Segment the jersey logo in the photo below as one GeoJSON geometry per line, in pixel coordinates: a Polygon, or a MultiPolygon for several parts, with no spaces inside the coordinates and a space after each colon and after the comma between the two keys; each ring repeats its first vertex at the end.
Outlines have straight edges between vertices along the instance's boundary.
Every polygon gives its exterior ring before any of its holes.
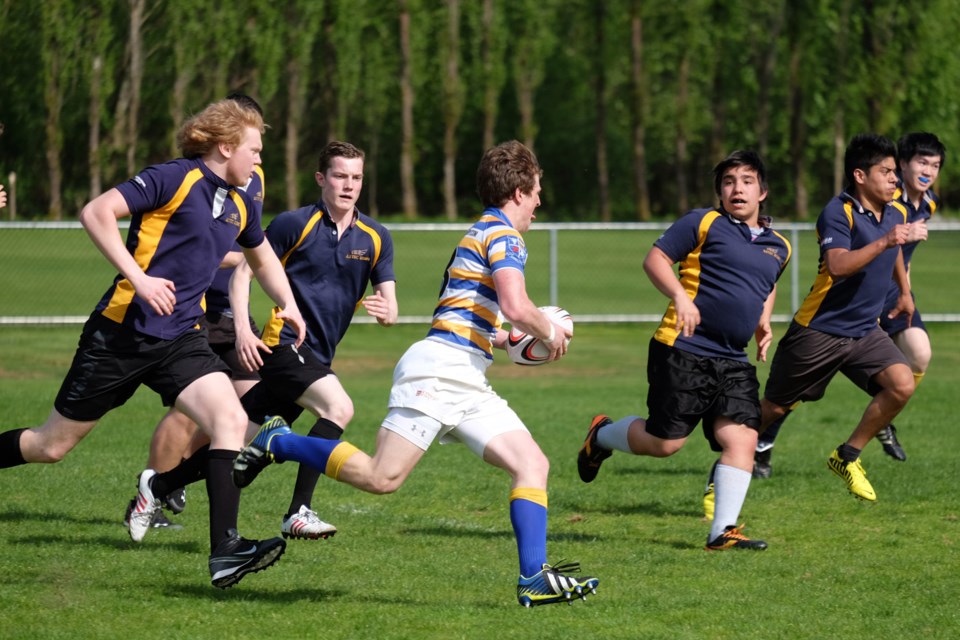
{"type": "Polygon", "coordinates": [[[347,254],[346,258],[352,260],[370,261],[369,252],[367,249],[353,249],[347,254]]]}

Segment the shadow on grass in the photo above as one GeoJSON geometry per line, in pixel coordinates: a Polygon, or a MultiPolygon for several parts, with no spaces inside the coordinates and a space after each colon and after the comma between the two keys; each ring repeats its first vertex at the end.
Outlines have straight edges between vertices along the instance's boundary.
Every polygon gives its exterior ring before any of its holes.
{"type": "Polygon", "coordinates": [[[13,522],[18,523],[28,521],[34,521],[46,523],[55,522],[65,523],[77,525],[112,525],[121,524],[118,519],[109,519],[101,517],[95,517],[83,518],[67,515],[61,512],[47,511],[28,511],[20,509],[0,511],[0,523],[7,522],[13,522]]]}
{"type": "MultiPolygon", "coordinates": [[[[195,582],[172,584],[165,584],[161,593],[166,596],[176,598],[187,596],[210,602],[241,601],[271,602],[280,605],[286,605],[294,602],[305,601],[339,600],[349,596],[352,602],[363,599],[348,591],[337,589],[315,588],[277,589],[279,590],[257,588],[256,581],[257,577],[247,575],[239,584],[227,589],[220,589],[207,584],[199,584],[195,582]]],[[[415,600],[395,599],[395,604],[416,604],[415,600]]],[[[379,598],[373,601],[379,603],[383,601],[379,598]]]]}

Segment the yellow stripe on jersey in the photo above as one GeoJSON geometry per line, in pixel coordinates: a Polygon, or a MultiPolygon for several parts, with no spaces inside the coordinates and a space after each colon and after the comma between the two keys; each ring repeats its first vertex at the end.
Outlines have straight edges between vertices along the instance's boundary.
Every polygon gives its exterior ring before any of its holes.
{"type": "Polygon", "coordinates": [[[237,237],[247,225],[248,213],[245,202],[238,192],[234,190],[231,190],[231,197],[238,208],[240,219],[240,223],[237,232],[237,237]]]}
{"type": "MultiPolygon", "coordinates": [[[[817,276],[811,288],[794,317],[795,321],[802,326],[807,327],[814,317],[834,282],[827,269],[825,260],[821,260],[817,276]]],[[[854,225],[853,212],[853,204],[846,200],[842,206],[852,231],[854,225]]],[[[818,244],[821,239],[817,231],[818,244]]]]}
{"type": "MultiPolygon", "coordinates": [[[[187,173],[173,198],[159,209],[143,215],[136,248],[133,256],[138,265],[145,273],[155,255],[164,231],[172,216],[184,201],[196,182],[202,178],[202,172],[198,167],[187,173]]],[[[128,279],[124,278],[117,283],[114,292],[102,313],[106,317],[121,324],[136,291],[128,279]]]]}
{"type": "MultiPolygon", "coordinates": [[[[681,283],[688,297],[694,301],[699,288],[701,271],[700,258],[705,240],[710,227],[721,214],[716,211],[711,211],[704,216],[700,223],[698,231],[698,243],[695,249],[684,258],[680,265],[681,283]]],[[[669,346],[673,346],[680,333],[677,329],[677,313],[675,305],[671,300],[654,338],[658,341],[669,346]]]]}
{"type": "MultiPolygon", "coordinates": [[[[272,347],[278,345],[281,332],[285,322],[276,315],[283,310],[280,307],[276,306],[271,309],[271,314],[269,319],[263,328],[261,340],[267,345],[272,347]]],[[[306,223],[303,230],[295,244],[280,258],[281,265],[285,267],[288,259],[293,252],[302,244],[310,232],[322,218],[323,211],[319,210],[306,223]]]]}
{"type": "Polygon", "coordinates": [[[903,216],[903,221],[905,224],[908,220],[908,212],[905,206],[900,202],[895,200],[890,203],[894,207],[899,211],[900,211],[903,216]]]}

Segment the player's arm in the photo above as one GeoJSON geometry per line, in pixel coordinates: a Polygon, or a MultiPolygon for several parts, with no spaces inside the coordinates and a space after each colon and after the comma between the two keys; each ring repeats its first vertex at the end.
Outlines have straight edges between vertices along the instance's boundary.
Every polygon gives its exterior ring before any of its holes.
{"type": "Polygon", "coordinates": [[[898,255],[897,260],[894,267],[893,278],[900,290],[896,306],[888,313],[888,318],[892,319],[902,314],[906,315],[908,328],[911,324],[913,315],[915,310],[915,306],[911,292],[909,276],[904,264],[902,250],[898,255]]]}
{"type": "Polygon", "coordinates": [[[244,257],[242,251],[231,251],[226,254],[219,267],[221,269],[235,268],[242,262],[244,262],[244,257]]]}
{"type": "Polygon", "coordinates": [[[888,249],[903,244],[908,241],[911,226],[907,224],[898,224],[881,238],[862,247],[854,250],[842,248],[827,249],[824,254],[824,264],[830,276],[835,279],[849,277],[859,272],[867,265],[888,249]]]}
{"type": "Polygon", "coordinates": [[[392,326],[396,323],[398,316],[398,304],[396,294],[396,281],[386,281],[373,286],[374,294],[363,299],[362,303],[368,314],[376,318],[380,325],[386,327],[392,326]]]}
{"type": "MultiPolygon", "coordinates": [[[[246,261],[263,289],[279,308],[276,317],[290,324],[297,332],[298,338],[295,344],[298,346],[304,341],[306,328],[282,265],[273,250],[269,242],[265,241],[255,248],[244,248],[243,251],[246,261]]],[[[231,293],[234,291],[231,285],[231,293]]]]}
{"type": "Polygon", "coordinates": [[[776,283],[764,303],[760,318],[755,331],[755,338],[757,345],[757,360],[761,362],[766,362],[766,358],[769,347],[773,339],[773,334],[771,324],[771,320],[776,297],[776,283]]]}
{"type": "Polygon", "coordinates": [[[7,194],[4,189],[4,185],[0,184],[0,208],[6,207],[7,202],[7,194]]]}
{"type": "Polygon", "coordinates": [[[235,329],[235,349],[239,359],[244,368],[249,371],[257,371],[263,364],[259,351],[273,352],[251,329],[249,314],[249,296],[253,273],[245,259],[241,259],[240,263],[236,265],[229,283],[229,298],[235,329]]]}
{"type": "Polygon", "coordinates": [[[503,314],[513,327],[540,340],[550,351],[549,361],[559,359],[566,351],[566,339],[572,337],[572,333],[563,327],[552,322],[529,298],[525,288],[525,279],[522,271],[512,268],[501,268],[493,272],[493,278],[501,310],[503,314]]]}
{"type": "Polygon", "coordinates": [[[692,336],[696,327],[701,321],[699,309],[689,297],[674,272],[673,267],[674,262],[664,251],[657,247],[653,247],[648,253],[643,264],[644,270],[655,287],[667,297],[673,301],[677,315],[677,322],[675,328],[678,332],[682,329],[684,336],[692,336]]]}
{"type": "Polygon", "coordinates": [[[148,276],[137,263],[126,247],[116,220],[129,216],[131,212],[126,200],[116,188],[112,188],[87,204],[80,212],[79,219],[84,228],[98,249],[118,271],[130,282],[138,296],[147,302],[159,316],[172,314],[176,300],[174,283],[167,279],[148,276]]]}

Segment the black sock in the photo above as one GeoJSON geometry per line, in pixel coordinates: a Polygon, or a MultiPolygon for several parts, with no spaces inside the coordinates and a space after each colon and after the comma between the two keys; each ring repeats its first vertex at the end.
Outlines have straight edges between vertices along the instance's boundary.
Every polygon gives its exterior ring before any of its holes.
{"type": "Polygon", "coordinates": [[[853,462],[860,457],[861,450],[853,447],[846,443],[842,443],[837,449],[839,457],[846,462],[853,462]]]}
{"type": "Polygon", "coordinates": [[[21,434],[27,429],[15,429],[0,433],[0,468],[9,468],[21,465],[26,464],[26,460],[23,457],[20,447],[20,440],[21,434]]]}
{"type": "Polygon", "coordinates": [[[220,542],[226,538],[228,529],[237,529],[240,496],[240,490],[233,482],[231,474],[233,463],[240,451],[218,450],[209,450],[207,457],[206,485],[210,508],[210,543],[212,552],[220,542]]]}
{"type": "MultiPolygon", "coordinates": [[[[299,467],[294,493],[286,517],[298,512],[301,505],[310,507],[316,486],[322,473],[318,470],[302,463],[299,467]]],[[[334,422],[324,418],[319,418],[309,432],[307,436],[331,440],[339,440],[344,430],[334,422]]]]}
{"type": "Polygon", "coordinates": [[[151,488],[156,498],[163,498],[173,491],[198,481],[206,477],[209,445],[205,445],[196,451],[191,457],[184,460],[176,467],[169,471],[157,474],[151,482],[151,488]]]}

